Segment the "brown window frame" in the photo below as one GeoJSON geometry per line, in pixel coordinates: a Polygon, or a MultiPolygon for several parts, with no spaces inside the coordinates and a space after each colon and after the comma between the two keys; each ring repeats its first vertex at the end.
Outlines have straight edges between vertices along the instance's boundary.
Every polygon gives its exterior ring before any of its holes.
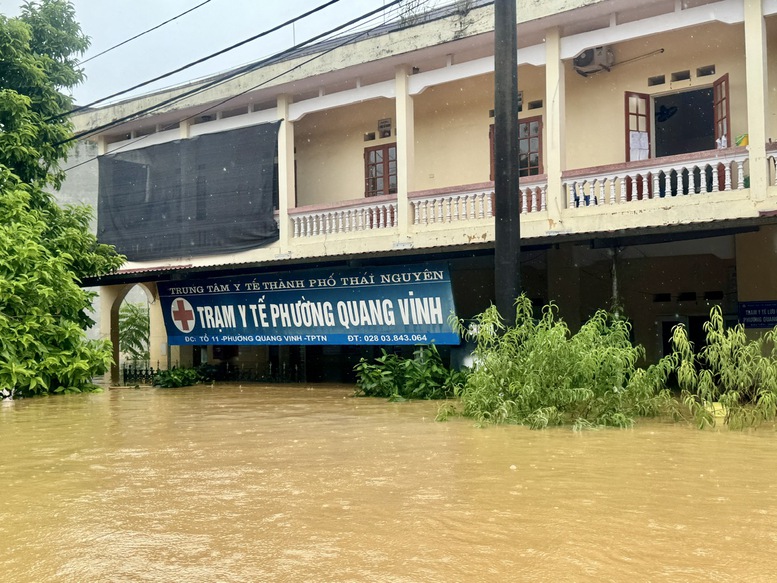
{"type": "Polygon", "coordinates": [[[644,125],[648,138],[648,159],[653,158],[653,140],[651,119],[652,99],[651,94],[629,91],[624,92],[625,134],[625,147],[626,161],[631,162],[631,153],[630,132],[632,127],[637,128],[633,131],[643,131],[638,129],[644,125]],[[631,106],[637,103],[637,109],[631,106]],[[640,109],[640,103],[644,109],[640,109]]]}
{"type": "Polygon", "coordinates": [[[370,197],[394,194],[397,194],[397,146],[396,142],[379,145],[371,146],[364,149],[364,165],[365,197],[370,197]],[[383,155],[381,161],[374,161],[370,159],[372,152],[381,151],[383,155]],[[378,175],[372,176],[370,170],[380,167],[382,174],[378,175]],[[393,160],[394,164],[394,173],[391,172],[391,152],[392,148],[394,156],[393,160]],[[377,183],[382,177],[383,183],[382,188],[379,188],[377,183]],[[392,175],[394,179],[394,186],[392,189],[392,175]]]}
{"type": "Polygon", "coordinates": [[[730,121],[730,91],[729,74],[727,73],[714,81],[713,86],[713,109],[715,133],[715,137],[716,141],[725,135],[728,148],[733,146],[731,134],[730,121]]]}
{"type": "MultiPolygon", "coordinates": [[[[538,138],[538,164],[535,166],[527,166],[528,171],[525,173],[520,172],[520,177],[525,177],[539,175],[543,174],[543,143],[542,139],[543,129],[543,115],[518,119],[519,151],[521,140],[526,140],[530,142],[532,137],[538,138]],[[538,132],[536,136],[531,136],[527,128],[527,137],[521,138],[521,126],[528,128],[532,122],[538,122],[538,132]],[[531,170],[537,170],[532,173],[531,170]]],[[[495,130],[494,124],[491,124],[489,131],[490,153],[490,180],[495,180],[494,134],[495,130]]],[[[529,149],[529,155],[533,152],[529,149]]]]}

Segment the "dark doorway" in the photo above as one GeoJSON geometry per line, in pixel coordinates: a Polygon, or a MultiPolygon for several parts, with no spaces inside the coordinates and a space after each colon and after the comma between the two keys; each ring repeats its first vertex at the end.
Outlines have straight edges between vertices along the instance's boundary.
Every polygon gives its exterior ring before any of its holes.
{"type": "Polygon", "coordinates": [[[715,126],[712,88],[707,88],[654,97],[655,123],[655,149],[656,157],[668,156],[715,149],[715,126]]]}
{"type": "Polygon", "coordinates": [[[706,333],[703,327],[704,323],[708,320],[708,316],[689,316],[683,320],[666,320],[662,322],[662,333],[663,355],[669,355],[673,352],[672,337],[673,328],[680,323],[684,324],[687,330],[689,340],[693,343],[694,351],[697,352],[706,346],[706,333]]]}

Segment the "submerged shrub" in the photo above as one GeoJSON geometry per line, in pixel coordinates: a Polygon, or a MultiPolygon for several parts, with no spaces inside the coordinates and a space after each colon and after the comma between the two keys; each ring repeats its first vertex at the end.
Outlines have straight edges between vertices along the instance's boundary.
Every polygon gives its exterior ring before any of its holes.
{"type": "Polygon", "coordinates": [[[194,385],[200,382],[203,379],[197,369],[193,368],[172,368],[174,369],[158,371],[154,376],[154,380],[153,384],[162,388],[175,388],[194,385]]]}
{"type": "Polygon", "coordinates": [[[382,355],[372,363],[363,358],[354,368],[357,376],[357,396],[369,396],[389,398],[393,400],[416,399],[445,399],[453,396],[456,387],[464,383],[467,373],[450,369],[443,364],[441,356],[434,345],[419,347],[414,353],[412,358],[404,358],[382,350],[382,355]]]}
{"type": "Polygon", "coordinates": [[[678,324],[673,331],[673,356],[677,370],[678,382],[682,391],[682,401],[699,427],[715,425],[716,412],[720,411],[724,422],[734,428],[759,425],[762,421],[773,420],[777,414],[777,347],[775,343],[775,328],[754,340],[748,340],[742,323],[725,330],[721,307],[712,307],[709,320],[704,325],[706,345],[696,353],[684,326],[678,324]]]}
{"type": "Polygon", "coordinates": [[[534,319],[531,301],[523,295],[516,300],[516,326],[506,328],[494,305],[476,318],[473,335],[477,343],[475,354],[476,365],[466,383],[457,391],[464,413],[482,423],[518,423],[541,429],[550,425],[573,424],[577,427],[604,425],[623,427],[632,425],[636,416],[656,415],[667,408],[671,398],[664,385],[671,368],[671,358],[644,370],[635,365],[644,351],[630,342],[630,324],[602,310],[598,311],[573,336],[563,321],[557,318],[557,307],[553,304],[545,306],[539,319],[534,319]]]}

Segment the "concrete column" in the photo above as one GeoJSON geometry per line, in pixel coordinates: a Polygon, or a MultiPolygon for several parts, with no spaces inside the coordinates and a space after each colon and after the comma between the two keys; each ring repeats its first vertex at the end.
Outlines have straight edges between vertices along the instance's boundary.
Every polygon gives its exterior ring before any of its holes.
{"type": "Polygon", "coordinates": [[[409,238],[409,205],[408,194],[413,190],[414,164],[414,147],[415,143],[414,130],[414,106],[413,99],[409,92],[409,76],[412,69],[408,66],[397,67],[395,76],[396,92],[396,103],[397,159],[397,204],[398,226],[400,239],[409,238]]]}
{"type": "Polygon", "coordinates": [[[555,302],[559,308],[559,316],[565,321],[572,332],[576,332],[581,324],[581,306],[580,271],[575,258],[573,245],[561,245],[557,248],[548,250],[547,257],[548,296],[550,301],[555,302]]]}
{"type": "Polygon", "coordinates": [[[744,0],[744,28],[745,42],[749,152],[750,188],[751,196],[757,200],[765,199],[769,181],[769,171],[766,153],[768,103],[767,42],[763,12],[762,0],[744,0]]]}
{"type": "Polygon", "coordinates": [[[566,198],[563,192],[561,174],[566,169],[565,142],[566,138],[565,123],[565,75],[564,64],[561,58],[561,35],[559,27],[546,30],[545,37],[546,63],[545,72],[546,93],[545,98],[546,117],[544,126],[545,133],[543,158],[545,162],[544,169],[548,179],[547,198],[547,208],[550,218],[556,222],[560,220],[561,210],[565,208],[566,198]]]}
{"type": "MultiPolygon", "coordinates": [[[[767,225],[762,227],[756,232],[735,235],[736,249],[736,265],[737,301],[741,302],[754,301],[777,301],[777,225],[767,225]]],[[[765,329],[746,329],[748,338],[757,338],[765,329]]]]}
{"type": "Polygon", "coordinates": [[[158,295],[157,287],[155,283],[148,283],[144,285],[148,292],[149,304],[149,322],[150,326],[149,341],[149,356],[152,368],[166,368],[168,365],[168,360],[169,350],[167,342],[168,341],[161,306],[161,302],[158,295]]]}
{"type": "Polygon", "coordinates": [[[189,119],[180,121],[179,128],[180,139],[190,139],[190,129],[193,124],[193,120],[189,119]]]}
{"type": "Polygon", "coordinates": [[[737,297],[738,301],[772,301],[777,300],[777,225],[767,225],[761,227],[757,232],[740,234],[736,235],[736,257],[737,297]]]}
{"type": "Polygon", "coordinates": [[[279,212],[280,249],[281,253],[290,253],[291,239],[291,231],[288,210],[296,206],[295,164],[294,155],[294,123],[289,120],[289,107],[292,99],[287,95],[280,95],[277,100],[277,117],[283,120],[279,131],[278,150],[279,212]]]}
{"type": "Polygon", "coordinates": [[[112,349],[113,363],[110,369],[110,383],[114,385],[119,383],[119,332],[118,317],[120,304],[125,294],[124,286],[119,285],[117,286],[100,286],[98,291],[100,300],[99,328],[100,332],[100,338],[110,340],[112,344],[112,349]]]}

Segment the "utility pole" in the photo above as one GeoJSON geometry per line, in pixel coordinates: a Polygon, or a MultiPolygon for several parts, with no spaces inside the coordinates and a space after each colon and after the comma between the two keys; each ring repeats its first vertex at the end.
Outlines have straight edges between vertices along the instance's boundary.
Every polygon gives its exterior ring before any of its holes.
{"type": "Polygon", "coordinates": [[[518,156],[517,24],[516,0],[495,0],[494,16],[495,20],[495,120],[494,143],[495,169],[495,290],[496,307],[507,325],[515,324],[514,302],[521,291],[520,270],[520,210],[518,156]]]}

